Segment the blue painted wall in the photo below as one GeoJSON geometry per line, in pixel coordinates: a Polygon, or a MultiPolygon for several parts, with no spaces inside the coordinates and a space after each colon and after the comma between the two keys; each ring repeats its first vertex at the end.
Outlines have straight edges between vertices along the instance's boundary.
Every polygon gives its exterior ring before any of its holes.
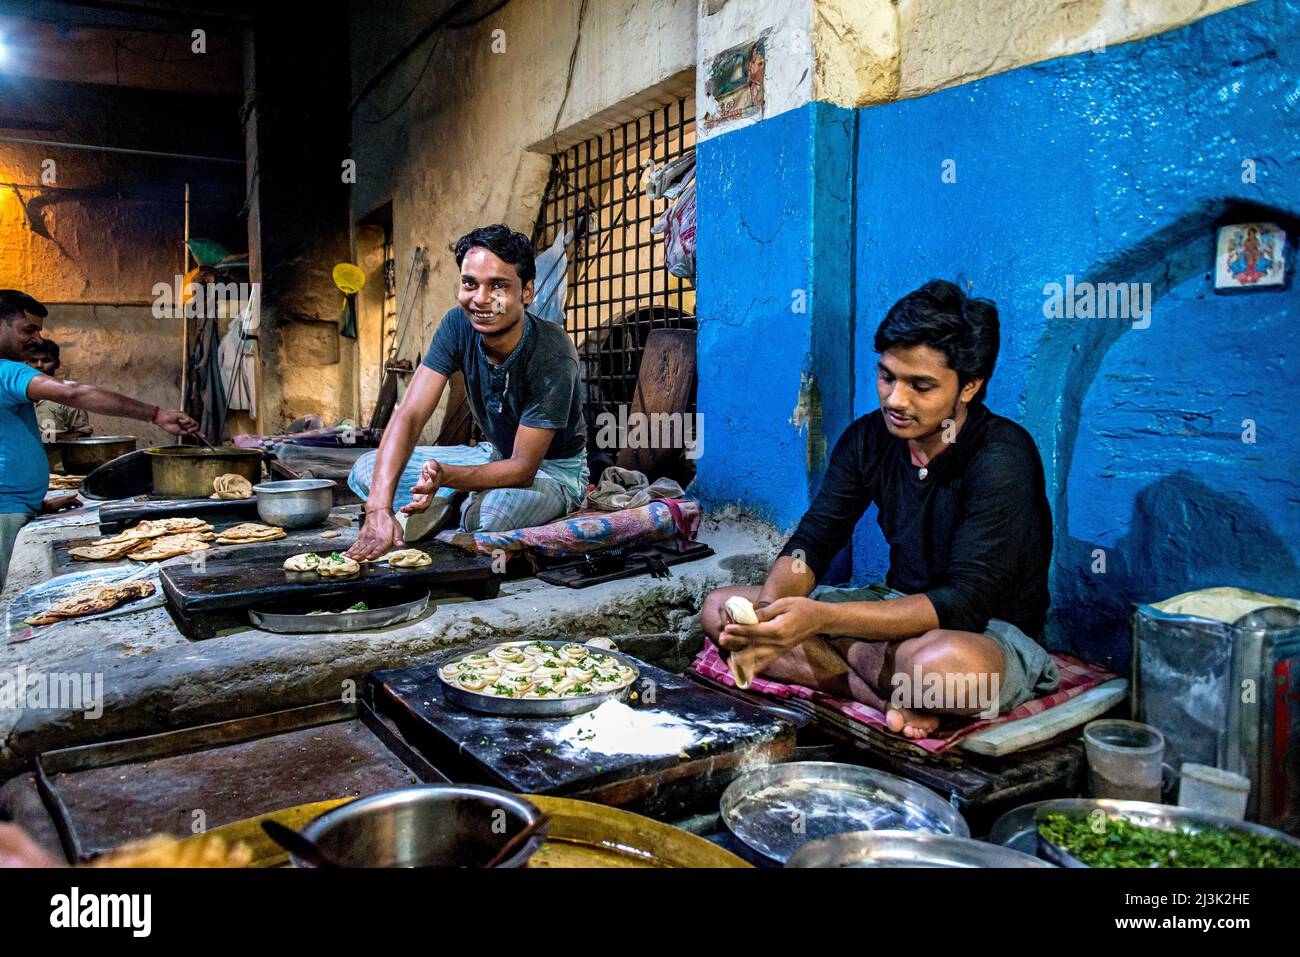
{"type": "MultiPolygon", "coordinates": [[[[820,367],[842,377],[848,357],[835,403],[852,394],[852,416],[877,407],[871,335],[890,304],[929,277],[955,278],[998,303],[1003,320],[1002,352],[989,392],[989,407],[1026,424],[1042,450],[1057,529],[1049,644],[1126,668],[1128,605],[1203,586],[1227,584],[1300,595],[1300,448],[1291,421],[1300,390],[1300,306],[1295,289],[1222,296],[1212,289],[1214,230],[1221,223],[1266,218],[1289,226],[1293,272],[1300,212],[1300,0],[1263,0],[1143,41],[1035,65],[919,99],[861,110],[827,163],[837,170],[846,154],[855,157],[851,189],[817,188],[827,106],[813,105],[700,145],[700,407],[710,428],[699,486],[709,504],[742,500],[789,526],[808,502],[809,438],[789,425],[802,371],[820,367]],[[1071,274],[1079,280],[1151,282],[1156,296],[1149,329],[1119,319],[1045,319],[1043,286],[1071,274]],[[845,260],[853,262],[847,335],[841,314],[828,309],[831,333],[822,334],[822,313],[789,314],[789,289],[819,270],[831,277],[845,260]],[[820,230],[837,201],[852,208],[851,236],[820,230]],[[723,372],[734,349],[743,356],[743,379],[723,372]],[[1257,423],[1257,443],[1242,442],[1242,419],[1257,423]],[[1255,184],[1241,181],[1245,159],[1257,161],[1255,184]],[[941,181],[944,160],[956,161],[956,183],[941,181]],[[1104,550],[1105,572],[1093,572],[1097,548],[1104,550]]],[[[886,556],[870,515],[855,536],[854,578],[863,582],[881,577],[886,556]]],[[[827,403],[825,435],[834,442],[843,412],[827,403]]]]}
{"type": "Polygon", "coordinates": [[[697,224],[698,408],[703,416],[704,450],[692,490],[713,508],[736,502],[785,529],[801,517],[825,469],[826,436],[837,437],[852,420],[853,256],[854,112],[823,104],[811,105],[702,143],[697,148],[697,191],[702,198],[697,224]]]}

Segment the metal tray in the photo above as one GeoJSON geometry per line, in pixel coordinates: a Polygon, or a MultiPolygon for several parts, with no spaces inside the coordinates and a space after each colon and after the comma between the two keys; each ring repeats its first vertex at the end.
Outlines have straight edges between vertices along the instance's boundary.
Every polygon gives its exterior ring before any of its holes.
{"type": "Polygon", "coordinates": [[[162,832],[182,837],[193,833],[199,820],[208,831],[230,822],[310,801],[366,795],[422,782],[446,782],[446,777],[406,743],[393,726],[364,705],[335,701],[158,734],[44,752],[36,758],[37,786],[57,828],[69,860],[76,864],[127,841],[162,832]]]}
{"type": "MultiPolygon", "coordinates": [[[[1194,832],[1214,828],[1276,839],[1300,849],[1300,840],[1283,832],[1261,825],[1175,806],[1144,802],[1103,799],[1080,798],[1039,802],[1034,811],[1035,822],[1047,814],[1058,813],[1086,816],[1097,810],[1105,812],[1108,817],[1121,817],[1135,824],[1170,831],[1178,829],[1194,832]]],[[[1038,857],[1063,867],[1084,868],[1090,867],[1076,858],[1067,851],[1041,835],[1035,826],[1038,857]]]]}
{"type": "MultiPolygon", "coordinates": [[[[489,714],[529,717],[566,717],[590,711],[609,700],[626,700],[640,677],[640,662],[620,652],[593,646],[593,651],[612,657],[636,671],[630,682],[621,689],[589,695],[556,699],[539,699],[505,698],[464,690],[447,682],[435,671],[435,676],[447,700],[466,708],[489,714]]],[[[451,661],[471,653],[484,653],[505,644],[534,643],[541,645],[563,646],[575,642],[560,640],[516,641],[501,642],[470,649],[459,649],[441,656],[435,661],[439,669],[451,661]]]]}
{"type": "Polygon", "coordinates": [[[721,817],[748,857],[758,863],[786,863],[794,852],[807,842],[849,832],[876,830],[922,831],[968,838],[970,829],[958,811],[931,790],[906,779],[874,769],[831,762],[794,762],[756,769],[735,780],[721,796],[721,817]]]}
{"type": "MultiPolygon", "coordinates": [[[[427,609],[431,592],[423,589],[412,599],[363,611],[345,611],[334,614],[315,615],[288,611],[284,605],[273,606],[262,609],[250,609],[248,613],[251,623],[262,630],[285,634],[347,633],[381,628],[418,618],[427,609]]],[[[332,598],[323,597],[314,604],[321,605],[341,604],[347,601],[347,597],[340,595],[332,598]]]]}
{"type": "Polygon", "coordinates": [[[787,868],[822,868],[839,867],[862,868],[884,867],[893,868],[927,867],[950,868],[1052,868],[1051,864],[1036,857],[1006,847],[966,838],[920,832],[870,831],[842,834],[810,842],[798,849],[789,859],[787,868]]]}

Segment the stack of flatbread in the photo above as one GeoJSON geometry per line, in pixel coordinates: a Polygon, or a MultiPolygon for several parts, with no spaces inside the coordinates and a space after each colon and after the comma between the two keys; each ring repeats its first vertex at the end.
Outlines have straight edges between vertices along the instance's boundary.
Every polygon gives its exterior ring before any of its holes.
{"type": "Polygon", "coordinates": [[[221,545],[246,544],[271,541],[286,537],[286,532],[282,528],[256,523],[244,523],[230,527],[217,535],[216,544],[221,545]]]}
{"type": "Polygon", "coordinates": [[[115,585],[91,586],[69,597],[56,602],[46,611],[27,617],[24,622],[31,625],[47,625],[62,620],[90,615],[109,610],[122,604],[149,596],[155,591],[155,587],[150,581],[129,581],[115,585]]]}
{"type": "Polygon", "coordinates": [[[62,491],[75,490],[79,489],[86,476],[74,475],[58,475],[50,473],[49,478],[49,484],[48,486],[51,491],[62,491]]]}
{"type": "Polygon", "coordinates": [[[252,483],[246,478],[240,475],[232,473],[226,473],[217,477],[213,483],[215,493],[208,498],[222,500],[239,500],[251,498],[253,493],[252,483]]]}
{"type": "Polygon", "coordinates": [[[113,536],[101,539],[88,546],[75,547],[69,550],[69,556],[82,561],[114,561],[125,557],[143,561],[157,561],[164,552],[170,557],[209,547],[206,542],[212,539],[212,525],[197,518],[169,518],[156,520],[146,520],[113,536]],[[136,555],[148,552],[149,557],[140,558],[136,555]]]}

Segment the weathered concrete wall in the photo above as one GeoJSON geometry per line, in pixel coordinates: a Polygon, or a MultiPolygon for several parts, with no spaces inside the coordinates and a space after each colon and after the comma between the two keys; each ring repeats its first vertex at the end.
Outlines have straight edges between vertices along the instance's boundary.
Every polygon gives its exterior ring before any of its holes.
{"type": "Polygon", "coordinates": [[[816,52],[814,99],[846,106],[859,106],[918,96],[1059,56],[1102,49],[1165,32],[1250,0],[1084,0],[1080,2],[1044,2],[1040,0],[949,0],[943,3],[927,3],[916,0],[814,0],[812,37],[816,52]]]}
{"type": "Polygon", "coordinates": [[[354,383],[355,341],[340,337],[341,294],[331,278],[334,265],[350,260],[344,168],[347,152],[347,34],[340,26],[347,12],[343,0],[317,5],[312,17],[303,19],[295,11],[271,9],[255,25],[253,42],[245,48],[246,75],[254,95],[247,125],[250,208],[248,225],[251,279],[261,284],[259,343],[259,431],[273,432],[305,414],[319,414],[329,424],[356,413],[354,383]],[[309,48],[324,66],[319,70],[304,67],[302,50],[309,48]]]}
{"type": "MultiPolygon", "coordinates": [[[[695,9],[693,0],[603,0],[588,3],[579,26],[582,4],[568,0],[517,0],[480,24],[431,38],[432,56],[423,68],[430,46],[422,47],[371,92],[355,111],[351,136],[358,174],[351,201],[354,222],[392,201],[399,294],[405,284],[413,248],[425,245],[432,266],[427,286],[415,304],[416,320],[403,357],[418,359],[442,315],[456,303],[458,273],[447,245],[472,227],[501,221],[531,235],[550,166],[550,154],[649,107],[690,91],[695,54],[695,9]],[[384,118],[413,86],[409,100],[389,118],[384,118]]],[[[425,3],[400,3],[380,22],[369,16],[369,5],[354,3],[352,64],[353,92],[435,15],[425,3]]],[[[430,441],[442,424],[435,414],[424,436],[430,441]]]]}
{"type": "MultiPolygon", "coordinates": [[[[177,319],[155,320],[148,311],[155,283],[173,283],[182,266],[184,183],[191,184],[191,235],[214,238],[241,252],[245,242],[237,214],[243,198],[240,166],[0,143],[0,288],[21,288],[52,306],[46,333],[64,348],[64,372],[77,380],[99,384],[167,408],[178,406],[181,361],[180,328],[177,319]],[[46,160],[53,160],[54,183],[45,181],[46,160]]],[[[237,98],[113,88],[20,77],[0,78],[5,115],[45,119],[59,128],[52,130],[3,130],[0,135],[231,157],[241,156],[237,98]]],[[[92,416],[93,428],[159,438],[163,432],[143,424],[92,416]]]]}
{"type": "MultiPolygon", "coordinates": [[[[173,409],[177,405],[180,387],[181,324],[177,321],[155,319],[150,307],[125,307],[60,304],[51,306],[44,333],[61,344],[61,376],[127,393],[143,402],[173,409]]],[[[143,422],[90,413],[90,423],[96,435],[136,435],[140,446],[174,443],[175,439],[158,427],[143,422]]]]}

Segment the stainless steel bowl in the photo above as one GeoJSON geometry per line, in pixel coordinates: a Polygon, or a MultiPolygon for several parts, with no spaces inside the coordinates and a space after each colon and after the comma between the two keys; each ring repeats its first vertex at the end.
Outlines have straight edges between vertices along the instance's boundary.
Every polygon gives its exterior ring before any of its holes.
{"type": "MultiPolygon", "coordinates": [[[[535,822],[542,814],[536,806],[519,797],[493,787],[453,784],[435,784],[408,788],[362,798],[329,811],[310,822],[301,833],[345,867],[481,867],[516,833],[535,822]]],[[[497,867],[520,868],[545,843],[547,827],[543,827],[497,867]]],[[[291,855],[294,867],[311,867],[307,863],[291,855]]]]}
{"type": "Polygon", "coordinates": [[[266,482],[254,486],[259,517],[268,524],[287,529],[296,529],[312,527],[322,524],[328,516],[333,505],[333,490],[336,482],[326,479],[300,479],[266,482]]]}
{"type": "Polygon", "coordinates": [[[841,867],[864,868],[884,867],[993,868],[1052,868],[1051,864],[1036,857],[1006,847],[962,837],[921,832],[869,831],[842,834],[805,843],[790,858],[786,866],[792,868],[822,868],[841,867]]]}
{"type": "Polygon", "coordinates": [[[1084,868],[1090,867],[1037,831],[1037,824],[1047,816],[1054,813],[1091,819],[1091,815],[1101,811],[1107,818],[1124,818],[1135,825],[1169,831],[1181,830],[1193,833],[1209,830],[1219,830],[1273,839],[1300,848],[1300,840],[1286,833],[1258,824],[1201,812],[1181,807],[1145,802],[1090,798],[1052,800],[1037,803],[1033,815],[1038,856],[1061,867],[1084,868]]]}

